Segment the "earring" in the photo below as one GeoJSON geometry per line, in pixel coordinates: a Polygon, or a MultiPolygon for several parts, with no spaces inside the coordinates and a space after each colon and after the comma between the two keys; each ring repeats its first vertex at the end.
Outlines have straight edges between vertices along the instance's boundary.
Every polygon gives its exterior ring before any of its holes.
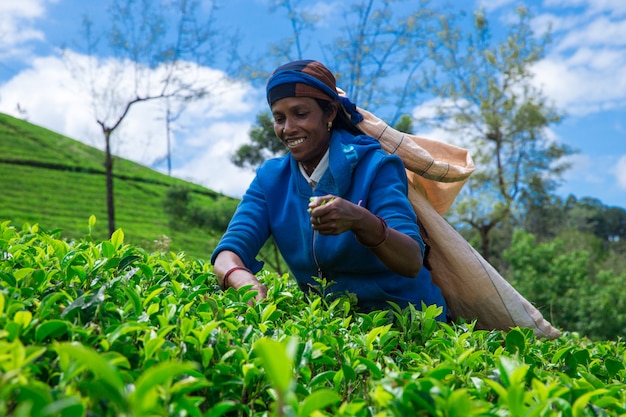
{"type": "Polygon", "coordinates": [[[328,132],[330,132],[333,124],[332,120],[331,122],[330,120],[327,124],[327,128],[328,132]]]}

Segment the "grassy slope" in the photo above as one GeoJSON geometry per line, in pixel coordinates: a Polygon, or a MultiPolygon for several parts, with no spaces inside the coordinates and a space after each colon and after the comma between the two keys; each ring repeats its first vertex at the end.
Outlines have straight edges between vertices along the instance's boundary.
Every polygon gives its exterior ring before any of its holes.
{"type": "MultiPolygon", "coordinates": [[[[94,239],[104,239],[107,234],[106,190],[103,164],[104,152],[51,131],[0,113],[0,221],[11,220],[13,224],[20,227],[25,223],[37,223],[44,229],[60,228],[62,236],[72,238],[84,236],[88,231],[88,218],[93,214],[98,220],[93,230],[94,239]]],[[[127,241],[150,249],[154,241],[164,235],[172,239],[171,250],[183,251],[192,256],[207,259],[221,231],[210,233],[199,229],[175,230],[170,227],[168,217],[163,210],[163,202],[169,187],[182,184],[193,191],[193,199],[205,208],[229,198],[200,186],[167,176],[127,160],[116,158],[114,164],[114,186],[116,213],[116,227],[123,229],[127,241]]]]}

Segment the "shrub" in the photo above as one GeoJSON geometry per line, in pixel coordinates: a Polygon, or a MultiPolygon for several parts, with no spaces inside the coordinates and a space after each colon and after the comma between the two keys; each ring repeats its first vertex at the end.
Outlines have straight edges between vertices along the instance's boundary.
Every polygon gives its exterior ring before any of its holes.
{"type": "Polygon", "coordinates": [[[254,293],[246,289],[219,291],[211,266],[200,259],[186,259],[183,254],[149,252],[125,243],[122,229],[105,241],[81,240],[70,242],[32,226],[18,230],[5,221],[0,230],[0,415],[11,416],[332,416],[491,416],[495,415],[576,416],[618,415],[625,414],[626,376],[623,361],[626,351],[622,341],[593,342],[570,332],[553,341],[537,339],[529,329],[514,328],[507,332],[474,330],[473,324],[447,324],[434,321],[439,309],[433,307],[382,310],[363,315],[354,311],[348,297],[334,300],[306,296],[286,277],[264,271],[258,276],[269,288],[267,299],[252,304],[254,293]]]}
{"type": "Polygon", "coordinates": [[[561,239],[557,238],[545,243],[538,244],[534,236],[522,231],[515,231],[511,248],[504,251],[503,257],[511,266],[511,283],[532,302],[556,325],[566,330],[579,332],[590,338],[598,340],[615,339],[623,334],[623,330],[626,325],[626,307],[622,300],[626,299],[626,291],[623,285],[626,275],[618,276],[611,271],[600,270],[596,274],[590,263],[591,255],[585,250],[568,250],[561,239]]]}

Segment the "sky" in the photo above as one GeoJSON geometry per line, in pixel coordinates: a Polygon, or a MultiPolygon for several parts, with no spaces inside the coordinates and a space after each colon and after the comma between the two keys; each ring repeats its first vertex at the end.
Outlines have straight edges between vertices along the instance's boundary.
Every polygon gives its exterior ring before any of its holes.
{"type": "MultiPolygon", "coordinates": [[[[506,25],[516,5],[527,5],[534,14],[533,26],[540,32],[551,24],[553,40],[544,57],[533,69],[536,84],[550,101],[566,115],[562,122],[551,126],[546,133],[550,139],[572,146],[578,152],[568,158],[572,166],[564,175],[564,183],[558,190],[558,195],[597,198],[605,205],[626,208],[626,0],[467,0],[462,3],[469,8],[481,7],[499,24],[506,25]]],[[[79,47],[81,18],[87,14],[96,22],[107,18],[104,0],[0,0],[0,111],[29,121],[101,149],[103,145],[102,134],[95,120],[88,92],[75,81],[59,53],[63,45],[74,63],[85,63],[90,59],[79,47]]],[[[185,179],[234,197],[240,197],[253,178],[254,172],[236,167],[229,161],[233,152],[249,140],[249,132],[256,120],[256,115],[267,108],[262,87],[243,81],[222,82],[224,63],[216,63],[214,67],[193,67],[194,74],[216,86],[208,99],[190,104],[173,126],[172,139],[172,175],[185,179]]],[[[118,132],[119,138],[113,142],[113,153],[166,173],[167,165],[163,162],[167,149],[162,105],[152,103],[134,107],[118,132]]],[[[289,34],[289,24],[283,12],[270,10],[270,0],[229,0],[219,9],[220,23],[238,29],[244,50],[260,50],[289,34]]],[[[303,2],[322,17],[321,22],[331,26],[343,1],[320,1],[303,2]]],[[[95,62],[103,79],[119,64],[104,57],[95,62]]],[[[448,140],[441,131],[416,133],[437,140],[448,140]]],[[[412,113],[419,114],[425,110],[417,106],[412,113]]]]}

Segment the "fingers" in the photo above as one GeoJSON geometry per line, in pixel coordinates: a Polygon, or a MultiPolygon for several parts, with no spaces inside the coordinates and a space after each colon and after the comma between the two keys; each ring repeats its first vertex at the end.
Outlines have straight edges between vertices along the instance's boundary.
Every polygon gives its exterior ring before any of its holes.
{"type": "Polygon", "coordinates": [[[310,217],[310,223],[313,230],[325,235],[338,235],[350,229],[352,220],[351,207],[352,203],[339,197],[328,195],[319,197],[312,197],[308,209],[310,217]]]}
{"type": "Polygon", "coordinates": [[[309,201],[308,210],[309,214],[312,214],[313,210],[317,209],[316,208],[325,206],[330,203],[334,201],[339,198],[332,195],[327,195],[325,196],[315,197],[311,197],[309,201]]]}
{"type": "Polygon", "coordinates": [[[331,195],[325,195],[327,196],[311,197],[307,210],[310,215],[310,221],[313,228],[318,231],[323,229],[323,225],[327,219],[327,216],[332,208],[327,205],[336,200],[336,197],[331,195]]]}
{"type": "Polygon", "coordinates": [[[255,298],[258,301],[263,299],[267,297],[267,288],[265,285],[261,284],[260,285],[260,286],[255,288],[258,292],[255,298]]]}
{"type": "Polygon", "coordinates": [[[311,216],[312,220],[320,224],[324,217],[336,209],[341,202],[341,198],[330,195],[325,196],[317,197],[311,197],[310,200],[307,211],[311,216]]]}

